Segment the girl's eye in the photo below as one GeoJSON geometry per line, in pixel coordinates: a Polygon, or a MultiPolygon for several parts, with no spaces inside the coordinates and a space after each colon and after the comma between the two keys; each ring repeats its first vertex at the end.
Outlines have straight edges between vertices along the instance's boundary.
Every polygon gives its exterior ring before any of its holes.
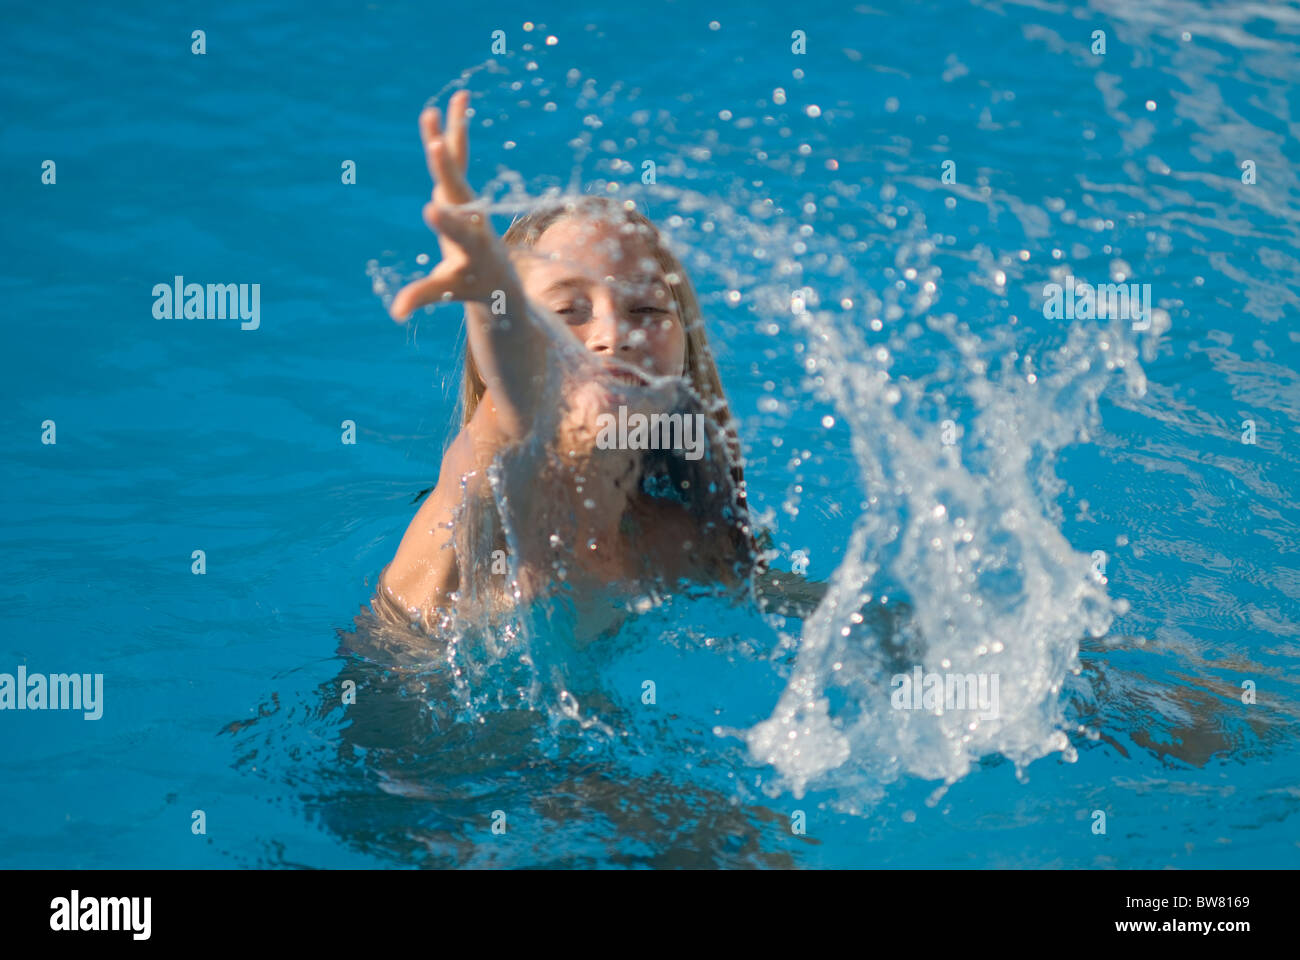
{"type": "Polygon", "coordinates": [[[669,312],[667,309],[651,305],[647,305],[635,308],[633,312],[638,314],[651,313],[661,313],[665,314],[669,312]]]}

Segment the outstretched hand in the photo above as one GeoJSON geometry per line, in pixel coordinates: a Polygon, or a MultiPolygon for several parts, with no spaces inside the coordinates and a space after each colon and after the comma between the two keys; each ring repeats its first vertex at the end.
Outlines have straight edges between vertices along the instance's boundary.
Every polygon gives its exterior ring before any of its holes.
{"type": "Polygon", "coordinates": [[[496,291],[512,287],[517,281],[505,247],[493,231],[487,213],[464,208],[476,198],[465,177],[468,165],[468,130],[466,111],[470,95],[466,89],[454,94],[448,104],[447,128],[444,133],[439,108],[427,107],[419,116],[419,128],[433,185],[432,200],[423,207],[424,222],[438,235],[442,260],[428,276],[405,285],[393,299],[389,312],[395,321],[404,322],[418,307],[448,299],[466,302],[489,302],[496,291]]]}

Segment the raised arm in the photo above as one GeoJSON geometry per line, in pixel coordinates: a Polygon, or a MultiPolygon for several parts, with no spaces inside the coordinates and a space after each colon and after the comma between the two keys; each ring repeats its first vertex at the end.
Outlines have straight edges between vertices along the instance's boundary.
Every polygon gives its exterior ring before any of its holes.
{"type": "Polygon", "coordinates": [[[523,288],[504,242],[494,234],[488,214],[467,184],[468,138],[466,111],[470,93],[463,89],[450,98],[447,129],[444,135],[438,108],[426,108],[419,117],[420,132],[434,186],[432,200],[423,209],[425,223],[437,233],[443,258],[428,276],[404,286],[394,299],[389,312],[397,322],[405,322],[417,307],[446,300],[464,302],[470,351],[495,406],[497,425],[509,439],[520,439],[529,431],[545,371],[547,338],[529,314],[523,288]],[[494,316],[493,305],[505,311],[494,316]]]}

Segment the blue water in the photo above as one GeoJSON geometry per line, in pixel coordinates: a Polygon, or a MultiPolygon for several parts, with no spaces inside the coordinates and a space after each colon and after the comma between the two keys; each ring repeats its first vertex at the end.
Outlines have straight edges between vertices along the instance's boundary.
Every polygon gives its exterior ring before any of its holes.
{"type": "Polygon", "coordinates": [[[0,865],[25,867],[664,866],[1282,867],[1300,865],[1300,506],[1296,447],[1300,414],[1297,4],[922,2],[787,11],[744,3],[442,8],[422,3],[238,3],[191,5],[32,4],[4,11],[0,165],[4,215],[4,605],[0,671],[103,673],[103,719],[56,711],[0,712],[0,865]],[[384,315],[383,293],[438,249],[418,216],[429,187],[415,127],[419,108],[463,84],[475,93],[469,180],[501,197],[559,186],[634,196],[685,252],[746,448],[750,498],[786,568],[802,549],[812,578],[833,583],[826,605],[801,621],[716,598],[676,597],[635,617],[612,639],[585,645],[556,621],[520,640],[527,655],[464,636],[449,663],[433,641],[378,634],[360,613],[440,462],[459,378],[459,309],[448,305],[400,328],[384,315]],[[881,636],[864,609],[898,610],[927,638],[927,670],[987,663],[1002,676],[1003,717],[968,737],[947,718],[890,710],[881,636]],[[1044,317],[1043,286],[1064,277],[1152,284],[1153,326],[1044,317]],[[152,288],[179,275],[195,283],[260,283],[260,321],[154,319],[152,288]]]}

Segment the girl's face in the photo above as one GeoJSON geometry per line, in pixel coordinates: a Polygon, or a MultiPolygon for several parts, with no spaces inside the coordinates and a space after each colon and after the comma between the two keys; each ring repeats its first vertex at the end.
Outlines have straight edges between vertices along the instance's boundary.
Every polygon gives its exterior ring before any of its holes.
{"type": "MultiPolygon", "coordinates": [[[[581,343],[604,360],[620,362],[655,376],[682,376],[685,368],[686,336],[682,320],[661,266],[654,256],[651,239],[636,231],[624,233],[616,223],[570,215],[548,227],[520,264],[519,273],[527,296],[559,316],[581,343]]],[[[634,376],[611,369],[611,376],[634,384],[634,376]]]]}

